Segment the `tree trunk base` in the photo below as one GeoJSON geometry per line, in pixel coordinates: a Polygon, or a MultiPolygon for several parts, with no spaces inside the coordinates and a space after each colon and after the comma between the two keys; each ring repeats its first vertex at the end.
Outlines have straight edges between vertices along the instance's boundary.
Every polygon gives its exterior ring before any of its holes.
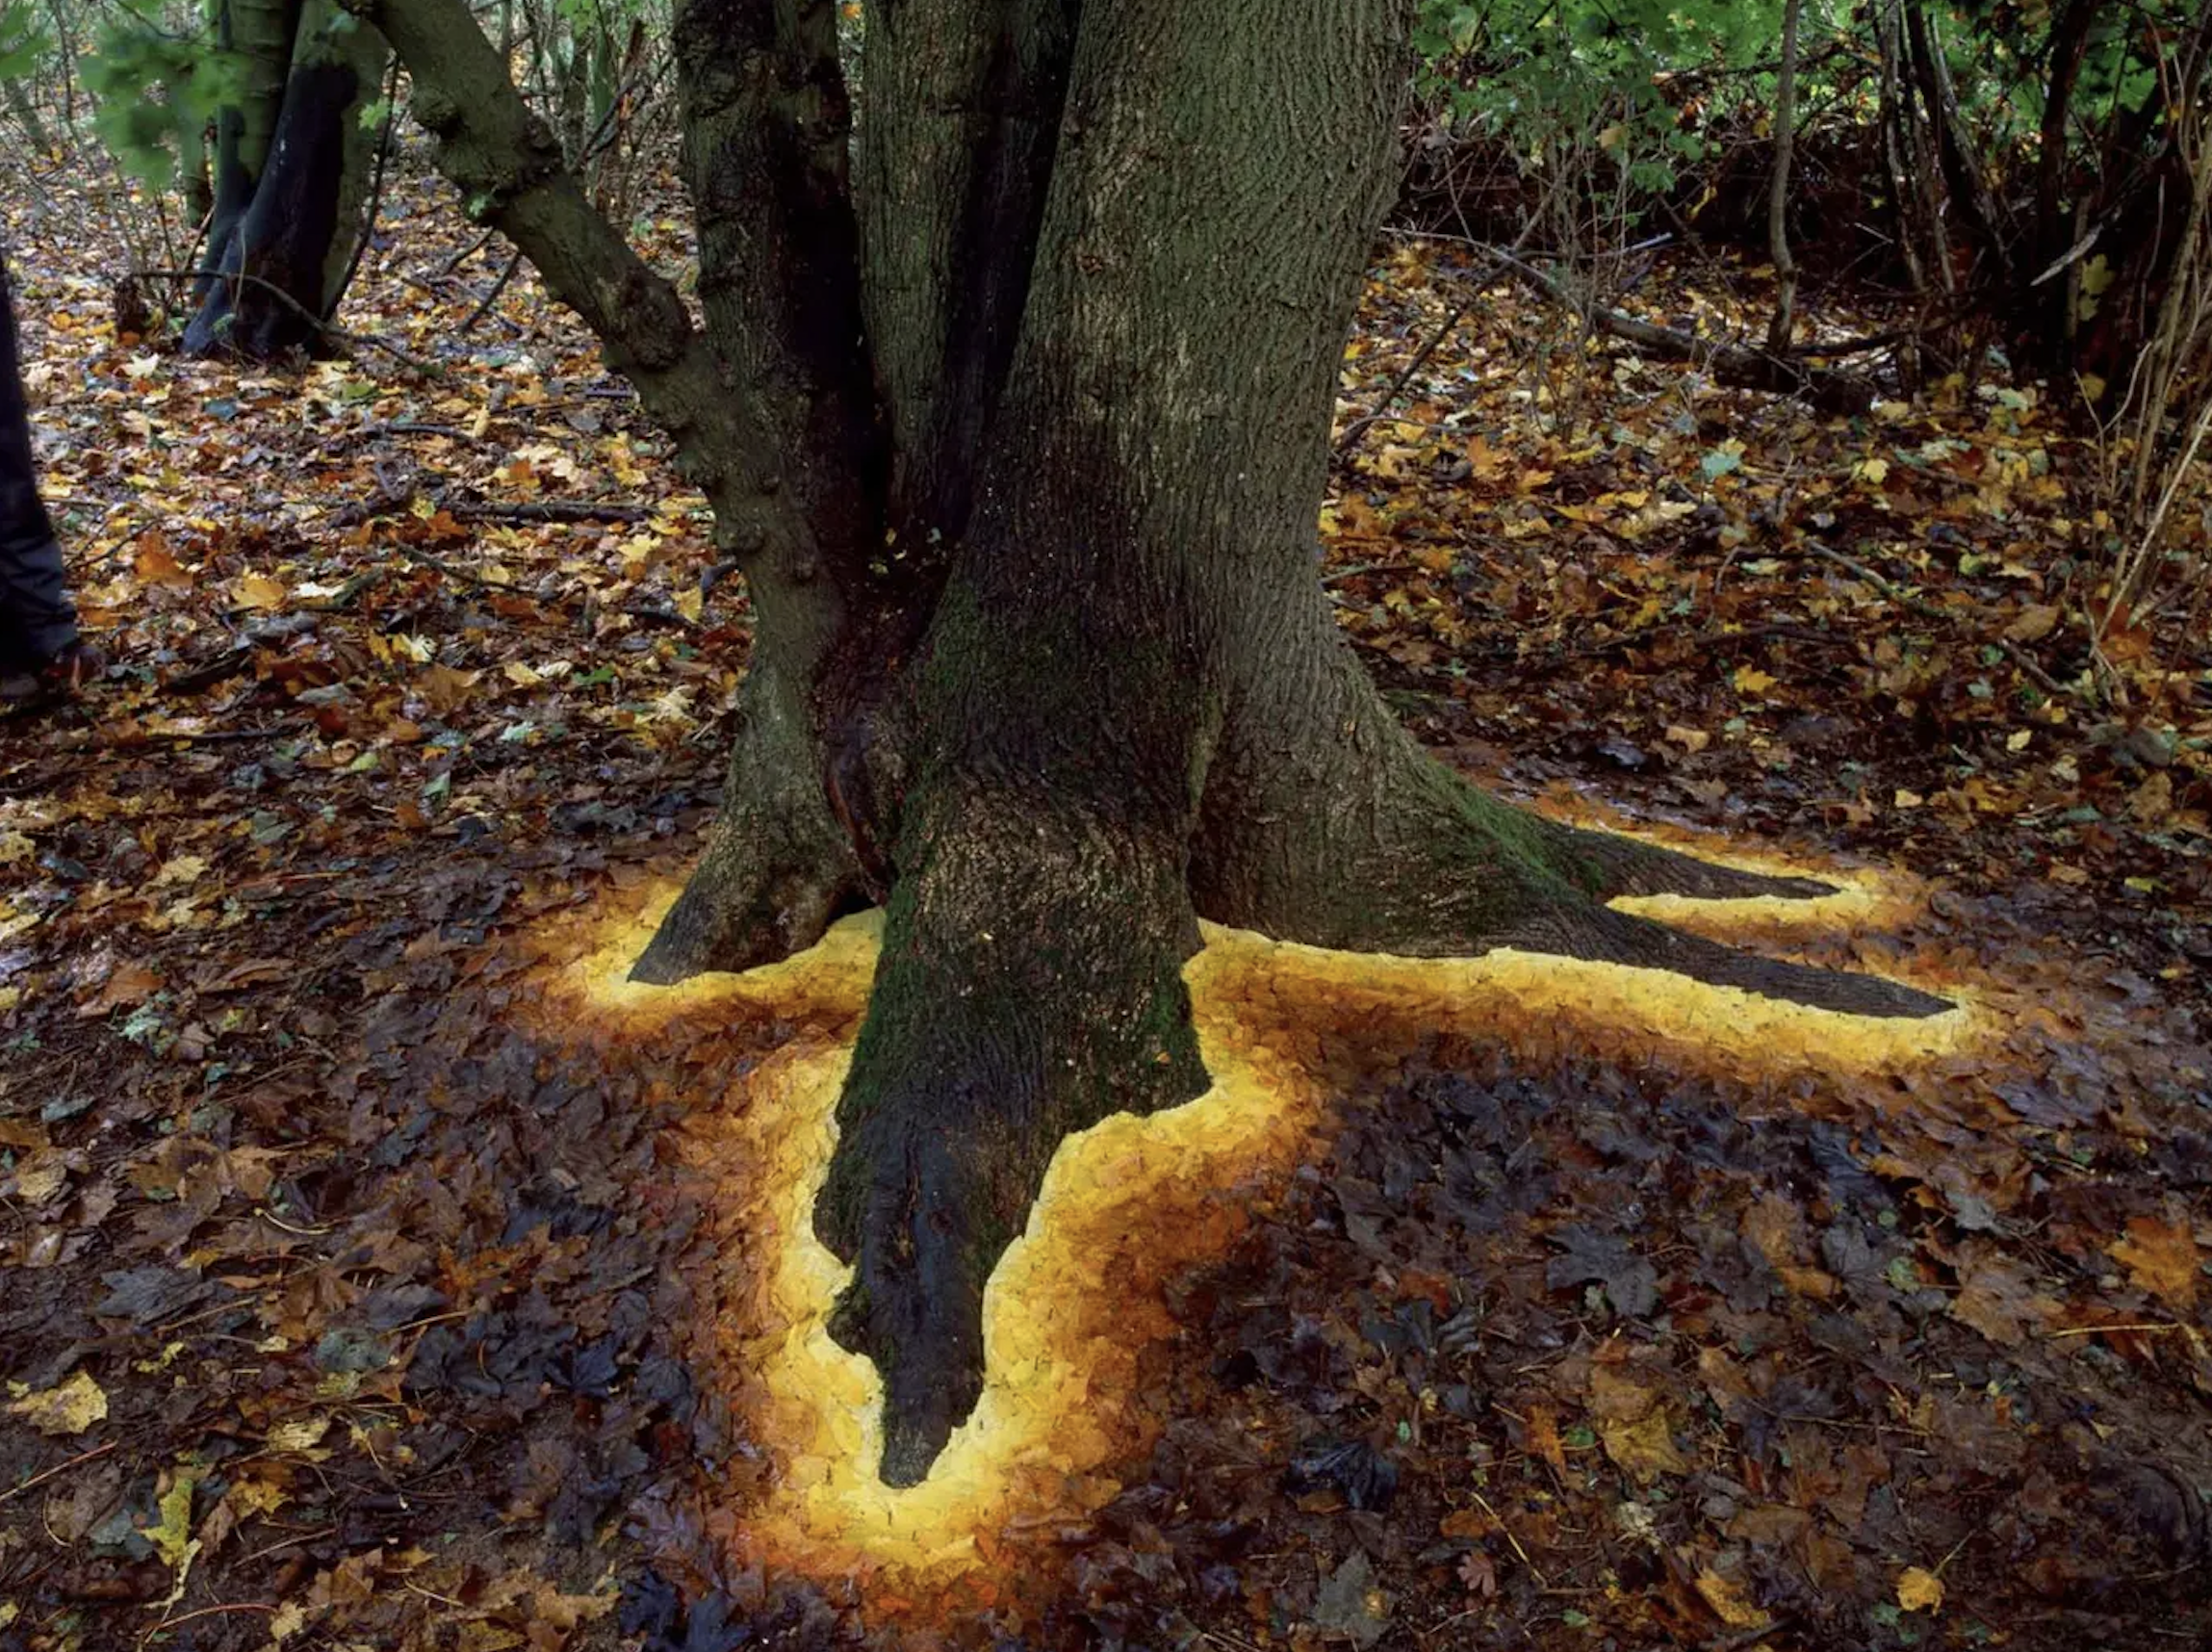
{"type": "Polygon", "coordinates": [[[963,810],[961,830],[936,835],[890,905],[871,1004],[838,1109],[839,1138],[815,1215],[818,1237],[856,1271],[830,1327],[838,1343],[874,1360],[886,1385],[884,1482],[894,1486],[918,1484],[983,1392],[983,1290],[1006,1247],[1021,1232],[1054,1152],[1065,1138],[1117,1112],[1147,1113],[1201,1096],[1211,1082],[1198,1056],[1181,968],[1199,944],[1175,845],[1103,817],[998,800],[963,810]]]}
{"type": "MultiPolygon", "coordinates": [[[[1836,891],[1817,880],[1750,872],[1632,839],[1550,821],[1493,798],[1428,756],[1393,720],[1317,601],[1308,593],[1269,623],[1256,614],[1243,655],[1250,678],[1230,693],[1196,794],[1164,786],[1139,761],[1174,740],[1125,741],[1078,705],[1062,706],[1025,736],[1141,765],[1078,783],[984,764],[957,766],[906,796],[878,978],[838,1113],[839,1140],[814,1217],[822,1242],[856,1270],[831,1326],[838,1342],[877,1363],[886,1390],[884,1480],[915,1484],[982,1394],[984,1286],[1027,1214],[1061,1140],[1116,1111],[1147,1112],[1193,1098],[1206,1088],[1179,970],[1198,945],[1197,917],[1330,950],[1437,958],[1476,956],[1502,946],[1657,970],[1839,1014],[1898,1019],[1942,1013],[1945,1001],[1894,982],[1741,950],[1609,907],[1620,896],[1816,899],[1836,891]]],[[[822,799],[795,698],[761,677],[752,681],[728,807],[699,870],[632,973],[649,982],[765,962],[811,942],[863,880],[822,799]]]]}
{"type": "Polygon", "coordinates": [[[630,978],[649,985],[674,985],[703,972],[741,970],[778,961],[812,944],[837,917],[868,904],[860,865],[823,796],[818,763],[799,691],[771,670],[756,665],[745,678],[724,803],[693,876],[630,970],[630,978]]]}

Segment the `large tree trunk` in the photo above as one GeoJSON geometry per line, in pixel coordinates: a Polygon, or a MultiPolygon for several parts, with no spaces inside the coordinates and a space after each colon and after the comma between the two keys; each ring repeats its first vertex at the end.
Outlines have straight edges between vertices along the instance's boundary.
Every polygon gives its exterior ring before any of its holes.
{"type": "Polygon", "coordinates": [[[390,52],[381,35],[326,0],[231,0],[224,15],[253,41],[245,60],[252,67],[240,107],[220,118],[215,207],[197,309],[183,343],[191,353],[231,352],[259,361],[315,344],[337,305],[364,222],[376,133],[358,117],[376,93],[390,52]]]}
{"type": "Polygon", "coordinates": [[[582,199],[459,0],[359,0],[386,24],[450,171],[593,325],[701,478],[760,612],[730,795],[701,867],[636,970],[654,981],[782,956],[863,894],[887,904],[884,947],[815,1222],[855,1273],[832,1328],[886,1377],[886,1480],[918,1481],[982,1389],[982,1290],[1064,1137],[1113,1112],[1174,1105],[1205,1088],[1181,974],[1203,916],[1323,945],[1428,955],[1473,954],[1502,944],[1619,960],[1863,1014],[1914,1015],[1939,1006],[1896,985],[1739,953],[1608,909],[1623,892],[1813,895],[1821,886],[1755,876],[1541,820],[1496,802],[1428,759],[1392,719],[1332,624],[1312,559],[1335,374],[1368,247],[1388,195],[1405,20],[1403,0],[904,0],[870,12],[858,211],[848,196],[846,119],[829,0],[686,0],[678,20],[689,182],[700,210],[704,336],[582,199]]]}

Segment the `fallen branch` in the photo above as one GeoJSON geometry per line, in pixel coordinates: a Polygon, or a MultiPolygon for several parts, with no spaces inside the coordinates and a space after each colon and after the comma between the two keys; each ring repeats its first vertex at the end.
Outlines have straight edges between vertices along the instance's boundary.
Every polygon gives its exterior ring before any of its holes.
{"type": "MultiPolygon", "coordinates": [[[[387,354],[414,373],[426,377],[441,378],[446,375],[443,366],[415,356],[377,336],[346,329],[314,313],[277,284],[256,275],[241,271],[217,271],[213,279],[249,285],[267,293],[331,341],[375,349],[387,354]]],[[[185,269],[139,269],[129,271],[129,278],[172,281],[194,281],[209,277],[210,271],[185,269]]]]}
{"type": "MultiPolygon", "coordinates": [[[[489,580],[416,547],[402,545],[396,547],[405,558],[450,579],[494,594],[515,598],[543,608],[558,608],[558,600],[543,597],[530,589],[489,580]]],[[[694,629],[694,623],[673,609],[647,604],[615,604],[608,610],[656,624],[686,631],[694,629]]],[[[599,611],[596,593],[586,593],[586,612],[599,611]]]]}
{"type": "Polygon", "coordinates": [[[1648,323],[1578,297],[1553,276],[1502,249],[1492,249],[1497,262],[1536,292],[1578,315],[1585,325],[1655,354],[1690,363],[1725,385],[1802,399],[1823,413],[1865,414],[1877,398],[1872,381],[1861,375],[1737,345],[1708,339],[1648,323]]]}
{"type": "MultiPolygon", "coordinates": [[[[567,501],[517,502],[448,501],[435,489],[429,494],[432,504],[457,522],[492,522],[517,524],[589,523],[632,524],[649,520],[654,512],[650,506],[611,502],[567,501]]],[[[375,518],[405,511],[412,505],[419,490],[410,482],[405,487],[382,489],[374,498],[346,505],[329,518],[329,526],[343,530],[375,518]]]]}
{"type": "Polygon", "coordinates": [[[546,501],[542,502],[504,503],[495,502],[446,503],[440,506],[456,520],[520,523],[634,523],[649,519],[654,512],[648,506],[606,502],[546,501]]]}

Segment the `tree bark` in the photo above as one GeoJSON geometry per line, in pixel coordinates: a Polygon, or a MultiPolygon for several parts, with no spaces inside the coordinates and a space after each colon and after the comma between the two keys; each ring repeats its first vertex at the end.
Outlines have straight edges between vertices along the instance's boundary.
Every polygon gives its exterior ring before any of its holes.
{"type": "Polygon", "coordinates": [[[217,121],[213,212],[208,232],[206,274],[194,297],[205,300],[214,277],[228,255],[239,223],[246,212],[269,155],[284,93],[302,0],[220,0],[216,18],[219,42],[238,65],[237,100],[222,107],[217,121]]]}
{"type": "MultiPolygon", "coordinates": [[[[707,969],[742,969],[808,944],[864,891],[860,864],[825,795],[811,697],[844,625],[853,566],[865,548],[816,522],[811,504],[862,487],[844,436],[828,452],[808,447],[802,435],[817,405],[804,375],[828,332],[774,313],[769,293],[790,297],[792,287],[779,271],[756,307],[743,304],[732,280],[702,273],[714,337],[694,330],[675,291],[643,264],[563,168],[557,138],[527,106],[462,0],[351,0],[389,36],[414,79],[414,116],[440,142],[440,163],[481,220],[495,225],[531,260],[553,293],[578,312],[602,342],[609,366],[629,376],[714,509],[716,544],[745,574],[757,622],[725,806],[691,883],[634,968],[637,979],[665,984],[707,969]],[[782,329],[783,339],[748,337],[753,325],[782,329]]],[[[690,9],[693,49],[759,61],[691,72],[688,91],[707,125],[686,171],[729,219],[702,242],[718,258],[732,255],[731,233],[758,210],[772,234],[787,234],[808,184],[783,203],[753,197],[750,189],[786,187],[764,156],[716,155],[714,133],[742,118],[725,100],[745,95],[781,97],[781,60],[805,65],[821,40],[820,0],[803,0],[782,37],[754,18],[768,8],[751,3],[724,35],[690,9]]],[[[776,161],[814,165],[836,144],[825,130],[808,137],[819,86],[819,67],[807,68],[780,115],[776,161]]],[[[820,390],[822,423],[832,425],[836,389],[820,390]]]]}
{"type": "Polygon", "coordinates": [[[854,1272],[832,1329],[885,1375],[887,1481],[918,1481],[982,1391],[982,1291],[1063,1138],[1113,1112],[1175,1105],[1205,1088],[1181,975],[1202,916],[1324,945],[1445,956],[1507,944],[1626,961],[1864,1014],[1920,1015],[1936,1002],[1888,983],[1740,953],[1608,909],[1621,892],[1815,895],[1823,886],[1756,876],[1541,820],[1498,803],[1429,760],[1393,720],[1332,624],[1311,559],[1338,360],[1391,176],[1406,0],[1130,0],[1080,10],[1057,0],[908,0],[871,12],[860,209],[847,195],[845,114],[827,0],[686,0],[679,20],[690,186],[700,210],[704,335],[583,198],[460,0],[353,0],[384,22],[449,172],[594,328],[702,480],[759,611],[729,797],[703,864],[635,970],[650,981],[762,961],[802,945],[861,893],[886,900],[886,936],[815,1226],[854,1272]]]}
{"type": "Polygon", "coordinates": [[[357,117],[379,85],[390,52],[382,37],[325,0],[308,0],[285,17],[249,0],[231,0],[241,19],[254,30],[253,72],[240,109],[225,116],[207,277],[201,283],[200,307],[187,328],[183,346],[195,355],[225,351],[261,361],[316,343],[342,292],[367,201],[375,137],[357,117]],[[282,62],[281,93],[273,121],[262,130],[268,90],[262,73],[282,62]],[[277,55],[274,31],[289,20],[295,32],[277,55]]]}
{"type": "Polygon", "coordinates": [[[1787,351],[1792,340],[1797,275],[1788,234],[1788,218],[1796,115],[1796,82],[1803,0],[1786,0],[1774,112],[1774,149],[1768,206],[1769,248],[1777,282],[1776,303],[1767,333],[1767,350],[1774,355],[1787,351]]]}

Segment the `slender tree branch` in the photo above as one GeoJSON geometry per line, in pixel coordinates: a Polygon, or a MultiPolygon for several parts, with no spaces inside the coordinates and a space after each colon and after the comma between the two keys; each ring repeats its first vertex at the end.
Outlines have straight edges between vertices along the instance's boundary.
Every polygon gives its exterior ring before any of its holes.
{"type": "Polygon", "coordinates": [[[1592,328],[1664,356],[1687,361],[1733,386],[1787,396],[1802,396],[1825,412],[1864,413],[1875,400],[1872,382],[1857,375],[1730,343],[1706,339],[1633,318],[1578,297],[1552,275],[1501,249],[1494,254],[1500,263],[1532,289],[1578,315],[1592,328]]]}
{"type": "MultiPolygon", "coordinates": [[[[382,351],[422,376],[442,377],[446,372],[440,364],[413,355],[378,336],[341,327],[312,311],[277,284],[250,272],[232,271],[218,273],[219,280],[251,287],[269,295],[329,340],[382,351]]],[[[204,271],[186,269],[136,269],[129,272],[132,278],[177,282],[202,279],[204,271]]]]}

